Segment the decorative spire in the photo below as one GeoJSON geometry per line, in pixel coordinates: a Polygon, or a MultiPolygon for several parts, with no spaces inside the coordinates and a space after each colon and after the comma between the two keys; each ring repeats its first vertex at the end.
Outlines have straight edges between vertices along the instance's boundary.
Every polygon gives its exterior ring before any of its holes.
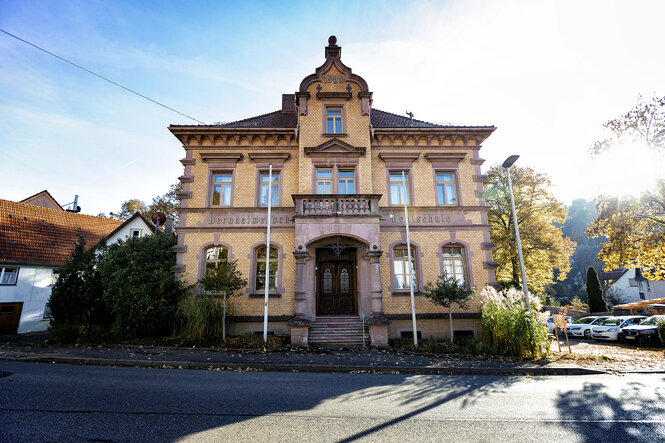
{"type": "Polygon", "coordinates": [[[328,58],[332,57],[335,58],[340,58],[341,56],[341,47],[337,45],[337,38],[333,35],[329,37],[328,41],[329,45],[325,47],[325,57],[328,58]]]}

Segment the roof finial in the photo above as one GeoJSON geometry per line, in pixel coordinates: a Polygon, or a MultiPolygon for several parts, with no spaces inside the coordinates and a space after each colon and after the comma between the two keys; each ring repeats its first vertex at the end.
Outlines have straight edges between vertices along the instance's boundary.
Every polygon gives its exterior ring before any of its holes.
{"type": "Polygon", "coordinates": [[[331,35],[328,40],[329,45],[325,47],[325,54],[326,58],[331,58],[329,57],[338,58],[341,56],[341,47],[337,46],[337,40],[336,36],[332,35],[331,35]]]}

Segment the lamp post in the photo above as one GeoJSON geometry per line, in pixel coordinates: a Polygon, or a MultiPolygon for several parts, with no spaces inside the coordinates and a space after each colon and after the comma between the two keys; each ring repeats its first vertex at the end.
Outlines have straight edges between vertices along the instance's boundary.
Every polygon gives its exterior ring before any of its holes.
{"type": "Polygon", "coordinates": [[[520,156],[518,155],[512,155],[503,162],[502,167],[507,171],[509,189],[512,211],[514,225],[520,265],[521,271],[523,290],[524,290],[526,307],[528,313],[530,310],[530,306],[529,295],[526,276],[521,245],[519,231],[514,202],[510,173],[510,168],[520,156]]]}

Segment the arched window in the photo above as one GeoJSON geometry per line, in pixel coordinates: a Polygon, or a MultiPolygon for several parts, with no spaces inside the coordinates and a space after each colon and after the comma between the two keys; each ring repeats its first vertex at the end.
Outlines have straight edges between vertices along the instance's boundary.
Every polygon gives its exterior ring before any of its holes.
{"type": "MultiPolygon", "coordinates": [[[[395,290],[399,290],[410,289],[410,284],[411,282],[408,264],[408,251],[406,245],[398,245],[393,250],[393,263],[395,283],[395,290]]],[[[416,291],[418,287],[417,274],[417,270],[415,265],[416,261],[416,249],[412,245],[411,250],[411,266],[414,279],[413,286],[416,291]]]]}
{"type": "Polygon", "coordinates": [[[220,261],[228,261],[228,254],[229,252],[227,248],[220,246],[214,246],[206,249],[205,260],[205,274],[208,274],[211,270],[215,268],[220,261]]]}
{"type": "Polygon", "coordinates": [[[466,282],[466,275],[464,261],[464,251],[462,247],[458,246],[444,246],[442,252],[443,265],[444,275],[453,277],[463,284],[466,282]]]}
{"type": "Polygon", "coordinates": [[[278,248],[273,246],[270,247],[270,252],[268,258],[266,255],[266,246],[261,246],[255,249],[256,274],[255,279],[255,290],[265,290],[265,276],[266,266],[268,266],[269,274],[269,281],[268,290],[277,290],[278,256],[278,248]]]}

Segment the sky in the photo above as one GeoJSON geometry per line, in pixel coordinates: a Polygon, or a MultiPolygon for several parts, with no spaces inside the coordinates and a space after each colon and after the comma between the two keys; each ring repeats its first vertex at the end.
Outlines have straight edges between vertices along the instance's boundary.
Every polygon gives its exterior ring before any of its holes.
{"type": "MultiPolygon", "coordinates": [[[[634,195],[653,187],[656,179],[664,177],[665,154],[652,153],[639,144],[617,148],[593,158],[588,151],[594,140],[604,137],[603,123],[630,110],[640,94],[665,96],[665,59],[659,54],[665,5],[664,1],[536,1],[368,1],[322,2],[300,1],[72,1],[0,0],[0,28],[205,123],[233,121],[280,109],[282,93],[294,93],[302,79],[323,63],[328,36],[337,35],[344,63],[368,82],[377,109],[401,114],[411,110],[417,119],[439,123],[497,126],[481,150],[485,170],[512,154],[520,155],[517,165],[528,166],[551,177],[553,194],[567,205],[577,198],[593,199],[601,194],[634,195]]],[[[149,203],[153,197],[166,193],[184,170],[178,160],[184,157],[183,147],[167,128],[169,124],[197,124],[189,119],[120,88],[0,32],[0,198],[19,201],[46,188],[61,205],[73,201],[76,193],[84,214],[119,212],[122,202],[135,197],[149,203]]]]}

